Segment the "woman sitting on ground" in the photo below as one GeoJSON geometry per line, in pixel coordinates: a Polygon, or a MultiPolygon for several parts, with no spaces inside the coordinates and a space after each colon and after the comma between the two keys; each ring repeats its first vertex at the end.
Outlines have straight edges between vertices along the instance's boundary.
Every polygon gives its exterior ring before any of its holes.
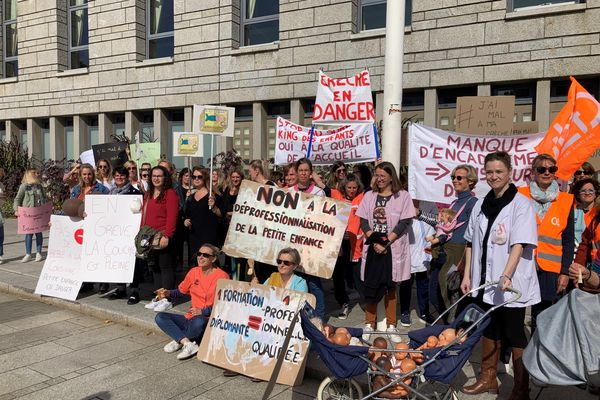
{"type": "Polygon", "coordinates": [[[215,293],[218,280],[223,279],[229,279],[229,275],[219,268],[218,257],[220,249],[210,244],[203,244],[197,254],[197,267],[190,269],[185,278],[179,285],[177,289],[158,289],[156,292],[159,297],[174,299],[187,295],[191,296],[191,307],[185,315],[161,312],[156,315],[155,320],[158,326],[173,340],[164,346],[164,352],[172,353],[184,348],[176,357],[181,360],[186,359],[197,353],[198,345],[206,328],[215,298],[215,293]]]}

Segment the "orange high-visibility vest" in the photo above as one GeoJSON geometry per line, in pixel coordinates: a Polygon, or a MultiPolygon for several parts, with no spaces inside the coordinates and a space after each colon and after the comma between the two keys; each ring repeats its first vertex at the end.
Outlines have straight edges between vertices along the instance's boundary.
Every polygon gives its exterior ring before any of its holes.
{"type": "MultiPolygon", "coordinates": [[[[574,196],[571,194],[560,192],[552,204],[541,221],[536,212],[536,219],[538,227],[538,245],[536,251],[536,259],[537,263],[542,270],[559,274],[561,270],[562,252],[563,254],[562,241],[562,233],[566,228],[570,212],[573,208],[574,196]]],[[[518,187],[519,192],[532,199],[529,186],[518,187]]]]}
{"type": "MultiPolygon", "coordinates": [[[[348,224],[346,230],[349,234],[350,244],[350,255],[352,261],[362,258],[362,251],[364,234],[360,228],[360,218],[356,216],[356,211],[365,193],[360,193],[351,201],[352,207],[348,220],[348,224]]],[[[348,201],[342,193],[336,189],[331,189],[331,198],[338,200],[343,200],[348,201]]]]}

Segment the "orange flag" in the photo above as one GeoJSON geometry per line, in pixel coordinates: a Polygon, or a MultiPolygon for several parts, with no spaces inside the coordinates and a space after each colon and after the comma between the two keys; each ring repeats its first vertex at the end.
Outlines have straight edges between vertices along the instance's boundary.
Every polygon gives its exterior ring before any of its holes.
{"type": "Polygon", "coordinates": [[[574,78],[570,76],[571,82],[567,102],[550,126],[544,138],[535,148],[538,154],[546,153],[553,156],[557,161],[558,170],[556,176],[566,181],[570,179],[574,173],[594,152],[600,145],[600,103],[581,86],[574,78]]]}

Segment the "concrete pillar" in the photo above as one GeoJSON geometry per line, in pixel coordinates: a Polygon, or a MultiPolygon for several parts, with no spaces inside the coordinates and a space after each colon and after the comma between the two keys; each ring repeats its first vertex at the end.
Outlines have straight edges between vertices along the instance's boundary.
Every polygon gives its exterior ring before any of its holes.
{"type": "Polygon", "coordinates": [[[535,106],[536,112],[536,116],[535,118],[539,125],[539,132],[545,131],[549,128],[550,122],[550,94],[551,80],[538,80],[536,90],[536,102],[535,106]]]}
{"type": "Polygon", "coordinates": [[[126,111],[125,114],[125,134],[128,138],[133,139],[135,136],[139,129],[139,120],[135,112],[131,111],[126,111]]]}
{"type": "Polygon", "coordinates": [[[76,114],[73,118],[73,130],[74,142],[73,146],[75,158],[84,151],[91,149],[89,138],[88,125],[86,119],[82,116],[76,114]]]}
{"type": "Polygon", "coordinates": [[[98,115],[99,143],[106,143],[111,141],[111,137],[114,133],[113,124],[109,114],[107,113],[99,113],[98,115]]]}
{"type": "Polygon", "coordinates": [[[28,153],[29,157],[34,156],[39,159],[43,159],[43,140],[40,123],[36,119],[28,118],[27,121],[27,141],[28,153]]]}
{"type": "Polygon", "coordinates": [[[437,89],[434,88],[430,89],[424,89],[424,125],[431,127],[437,127],[438,123],[438,102],[437,89]]]}
{"type": "Polygon", "coordinates": [[[66,143],[65,124],[63,118],[55,117],[50,117],[49,121],[50,137],[50,158],[56,160],[61,160],[66,157],[66,143]]]}
{"type": "Polygon", "coordinates": [[[165,110],[159,109],[155,109],[154,112],[153,124],[154,126],[154,135],[160,143],[160,147],[161,149],[160,153],[166,155],[167,160],[172,158],[172,149],[171,136],[169,130],[169,123],[168,116],[165,110]]]}
{"type": "Polygon", "coordinates": [[[376,124],[378,128],[379,129],[381,121],[383,120],[384,100],[384,96],[383,92],[380,92],[375,94],[375,105],[376,109],[375,110],[376,124]]]}
{"type": "Polygon", "coordinates": [[[482,84],[477,86],[477,95],[480,96],[491,96],[491,85],[487,84],[482,84]]]}
{"type": "Polygon", "coordinates": [[[268,141],[267,136],[267,118],[266,109],[262,103],[258,102],[253,103],[253,117],[252,144],[251,159],[261,159],[267,157],[267,145],[268,141]]]}
{"type": "Polygon", "coordinates": [[[292,122],[300,125],[304,125],[305,112],[303,104],[301,100],[297,99],[293,99],[290,103],[290,117],[292,122]]]}
{"type": "Polygon", "coordinates": [[[5,134],[5,141],[10,142],[13,138],[16,140],[20,140],[20,130],[17,124],[14,120],[8,120],[6,121],[5,134]]]}

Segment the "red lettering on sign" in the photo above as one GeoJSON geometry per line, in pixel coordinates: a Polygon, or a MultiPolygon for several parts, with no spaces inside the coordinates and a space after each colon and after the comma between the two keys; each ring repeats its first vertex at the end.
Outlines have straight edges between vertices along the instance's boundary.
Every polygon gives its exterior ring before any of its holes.
{"type": "Polygon", "coordinates": [[[81,245],[83,241],[83,230],[81,227],[74,232],[74,239],[77,243],[81,245]]]}

